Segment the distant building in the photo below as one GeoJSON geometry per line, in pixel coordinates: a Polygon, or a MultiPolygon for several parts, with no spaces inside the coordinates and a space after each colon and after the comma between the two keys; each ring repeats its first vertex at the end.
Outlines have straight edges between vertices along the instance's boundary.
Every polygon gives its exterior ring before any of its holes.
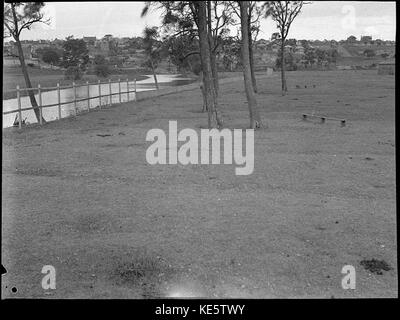
{"type": "Polygon", "coordinates": [[[294,51],[300,55],[303,55],[305,52],[305,50],[303,46],[302,45],[298,45],[297,47],[296,45],[296,50],[294,51]]]}
{"type": "Polygon", "coordinates": [[[108,41],[112,40],[113,36],[110,34],[106,34],[103,38],[103,40],[108,41]]]}
{"type": "Polygon", "coordinates": [[[100,51],[105,53],[109,53],[110,49],[110,43],[107,41],[100,41],[99,43],[99,47],[100,51]]]}
{"type": "Polygon", "coordinates": [[[372,40],[372,36],[362,36],[360,41],[365,45],[371,44],[372,40]]]}
{"type": "Polygon", "coordinates": [[[285,45],[284,48],[285,51],[288,52],[293,52],[293,49],[294,47],[290,45],[285,45]]]}

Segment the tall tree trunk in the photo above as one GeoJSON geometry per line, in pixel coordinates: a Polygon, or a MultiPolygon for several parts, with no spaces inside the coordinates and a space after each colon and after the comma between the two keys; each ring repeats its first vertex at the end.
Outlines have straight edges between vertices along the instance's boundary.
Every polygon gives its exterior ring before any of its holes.
{"type": "Polygon", "coordinates": [[[151,59],[151,66],[153,74],[153,78],[154,78],[156,89],[159,90],[159,87],[157,78],[153,62],[151,59]]]}
{"type": "Polygon", "coordinates": [[[284,40],[282,37],[281,50],[281,74],[282,92],[282,97],[287,92],[287,88],[285,74],[285,64],[284,55],[285,57],[284,50],[284,40]]]}
{"type": "Polygon", "coordinates": [[[251,78],[250,57],[249,50],[249,46],[248,17],[248,8],[249,4],[247,0],[239,2],[240,8],[241,20],[242,42],[241,50],[242,52],[242,61],[244,78],[244,82],[248,105],[250,117],[250,128],[254,129],[262,127],[261,119],[258,111],[257,102],[251,78]]]}
{"type": "MultiPolygon", "coordinates": [[[[16,42],[17,46],[19,59],[23,75],[25,80],[26,86],[28,88],[32,88],[32,86],[27,69],[25,62],[25,60],[23,50],[20,41],[19,37],[15,38],[14,38],[16,42]]],[[[28,90],[28,94],[30,99],[31,104],[37,120],[37,122],[40,122],[40,113],[38,105],[33,90],[28,90]]],[[[44,118],[42,116],[42,123],[46,122],[44,118]]],[[[19,119],[20,122],[23,119],[19,119]]]]}
{"type": "Polygon", "coordinates": [[[206,94],[204,84],[204,76],[203,71],[200,71],[200,88],[202,93],[203,99],[203,103],[202,112],[204,112],[208,110],[207,107],[206,94]]]}
{"type": "Polygon", "coordinates": [[[219,113],[218,109],[217,100],[214,83],[212,75],[210,51],[208,34],[207,29],[207,10],[205,1],[200,1],[195,3],[198,7],[198,27],[200,46],[200,52],[202,69],[204,77],[204,90],[206,99],[206,103],[208,114],[208,128],[221,127],[222,125],[222,118],[219,113]]]}
{"type": "Polygon", "coordinates": [[[253,42],[251,32],[251,17],[249,14],[248,17],[247,22],[248,26],[248,30],[249,48],[250,68],[251,72],[251,78],[255,94],[256,92],[257,94],[257,85],[255,76],[254,65],[254,61],[253,42]]]}
{"type": "Polygon", "coordinates": [[[207,19],[208,37],[210,52],[211,70],[214,83],[215,92],[217,97],[218,97],[219,88],[218,77],[218,73],[216,59],[216,55],[214,49],[215,44],[214,41],[212,34],[212,16],[211,5],[211,1],[207,1],[207,19]]]}

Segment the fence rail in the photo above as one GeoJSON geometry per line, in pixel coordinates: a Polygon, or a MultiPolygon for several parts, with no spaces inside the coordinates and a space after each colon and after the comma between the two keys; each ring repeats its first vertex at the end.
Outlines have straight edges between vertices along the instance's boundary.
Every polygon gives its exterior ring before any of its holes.
{"type": "Polygon", "coordinates": [[[126,78],[126,91],[121,91],[121,78],[116,81],[100,82],[100,80],[96,83],[77,84],[73,83],[67,86],[60,86],[58,82],[56,87],[41,87],[39,83],[38,88],[20,88],[18,84],[15,90],[11,90],[12,92],[16,91],[17,97],[18,109],[15,109],[7,111],[3,111],[3,115],[18,113],[18,127],[22,129],[22,111],[34,110],[34,107],[26,107],[22,108],[21,101],[21,92],[26,91],[36,91],[38,95],[38,107],[40,115],[39,123],[42,125],[42,108],[58,107],[58,119],[61,119],[61,105],[74,104],[75,116],[77,113],[77,102],[88,101],[87,111],[90,111],[90,100],[95,99],[99,99],[99,108],[102,108],[101,98],[105,97],[109,97],[110,99],[109,105],[112,105],[112,96],[119,95],[119,104],[122,100],[121,95],[127,94],[127,101],[129,101],[129,93],[135,93],[135,102],[137,98],[137,88],[136,79],[130,80],[126,78]],[[42,94],[43,90],[53,90],[57,90],[57,98],[58,102],[56,103],[45,105],[42,104],[42,94]],[[69,101],[61,101],[60,89],[73,89],[73,100],[69,101]],[[83,98],[77,99],[77,93],[76,89],[80,87],[87,87],[87,97],[83,98]],[[98,85],[98,95],[94,96],[90,96],[90,86],[94,86],[98,85]],[[101,86],[106,84],[110,85],[107,93],[101,94],[101,86]],[[118,92],[112,92],[112,84],[118,84],[118,92]],[[133,90],[128,89],[132,81],[134,85],[133,90]]]}

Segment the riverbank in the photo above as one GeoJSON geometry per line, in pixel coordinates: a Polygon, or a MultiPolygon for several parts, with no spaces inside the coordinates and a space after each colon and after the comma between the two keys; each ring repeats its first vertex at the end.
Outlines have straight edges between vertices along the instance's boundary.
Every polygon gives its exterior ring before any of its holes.
{"type": "MultiPolygon", "coordinates": [[[[60,83],[60,86],[68,86],[72,85],[73,80],[65,79],[64,72],[61,70],[41,69],[37,67],[28,67],[28,70],[32,86],[36,88],[39,84],[43,87],[56,87],[57,83],[60,83]]],[[[26,84],[20,66],[5,66],[3,69],[3,100],[16,98],[16,86],[20,84],[20,88],[26,88],[26,84]]],[[[120,78],[122,81],[127,79],[132,80],[136,78],[139,81],[148,78],[143,73],[130,69],[118,74],[112,74],[105,78],[100,78],[95,75],[84,74],[82,79],[74,81],[77,84],[84,84],[88,81],[90,83],[95,83],[99,80],[105,82],[109,80],[116,81],[120,78]]],[[[28,95],[26,91],[21,91],[21,96],[26,96],[28,95]]],[[[49,91],[45,89],[43,92],[49,91]]]]}
{"type": "MultiPolygon", "coordinates": [[[[397,297],[396,207],[394,141],[394,76],[378,76],[372,71],[327,72],[288,72],[288,95],[281,97],[279,74],[258,81],[259,93],[257,97],[261,115],[268,128],[255,132],[255,170],[251,176],[235,176],[234,165],[147,165],[145,154],[150,143],[145,140],[148,130],[158,128],[168,131],[168,120],[177,120],[179,129],[188,128],[198,130],[207,126],[207,115],[202,112],[202,97],[199,89],[119,105],[25,129],[8,128],[3,130],[3,221],[2,262],[8,271],[2,278],[2,297],[71,298],[142,298],[184,295],[225,298],[270,298],[397,297]],[[57,272],[57,289],[46,294],[40,285],[42,265],[53,265],[57,272]],[[351,264],[356,268],[357,290],[342,290],[342,266],[351,264]],[[309,122],[301,120],[302,113],[313,113],[348,120],[345,128],[334,122],[309,122]],[[393,269],[378,274],[364,269],[360,261],[372,259],[383,260],[393,269]]],[[[227,128],[247,128],[249,123],[246,99],[242,81],[221,84],[219,104],[227,128]]]]}

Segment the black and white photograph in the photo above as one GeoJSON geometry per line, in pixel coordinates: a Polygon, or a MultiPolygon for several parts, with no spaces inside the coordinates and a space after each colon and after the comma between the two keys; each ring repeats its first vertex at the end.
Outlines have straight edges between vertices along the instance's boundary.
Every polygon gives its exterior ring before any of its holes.
{"type": "Polygon", "coordinates": [[[3,2],[3,39],[1,300],[137,300],[155,303],[146,319],[181,319],[193,316],[243,316],[250,313],[246,300],[343,299],[398,298],[396,187],[395,65],[396,43],[396,2],[386,1],[157,1],[7,2],[3,2]],[[194,306],[174,305],[174,301],[189,301],[209,299],[207,304],[194,306]]]}

